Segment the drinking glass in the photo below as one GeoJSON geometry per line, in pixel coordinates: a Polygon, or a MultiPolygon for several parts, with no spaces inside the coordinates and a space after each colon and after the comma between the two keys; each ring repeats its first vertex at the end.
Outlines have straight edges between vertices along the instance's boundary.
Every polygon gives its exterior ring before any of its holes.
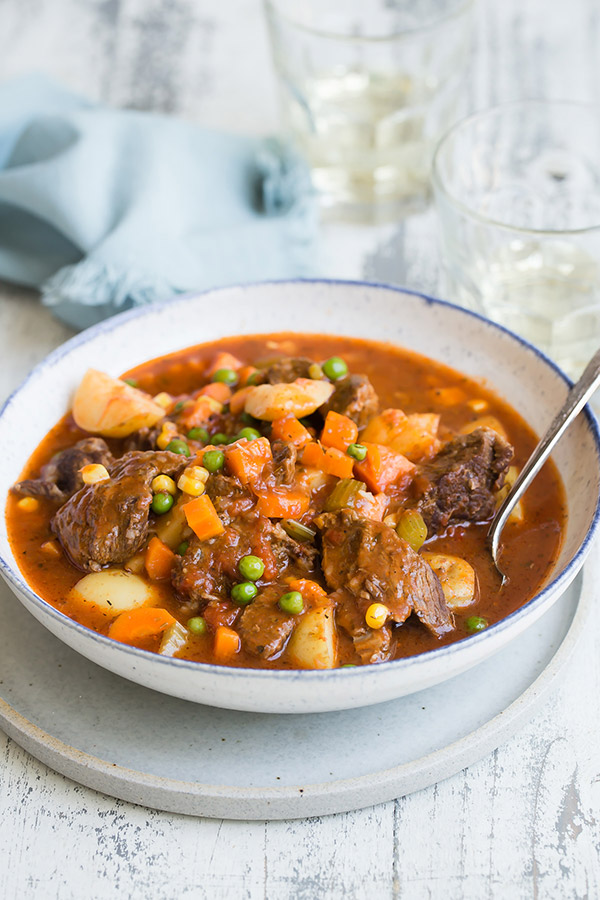
{"type": "Polygon", "coordinates": [[[450,299],[477,310],[529,339],[554,359],[572,377],[578,376],[600,343],[600,107],[560,102],[525,101],[496,107],[469,117],[452,128],[439,144],[433,163],[433,183],[441,230],[441,239],[450,299]]]}
{"type": "Polygon", "coordinates": [[[460,116],[461,88],[469,58],[473,0],[264,0],[287,130],[308,163],[323,207],[330,217],[380,221],[422,208],[429,194],[431,157],[438,137],[460,116]]]}

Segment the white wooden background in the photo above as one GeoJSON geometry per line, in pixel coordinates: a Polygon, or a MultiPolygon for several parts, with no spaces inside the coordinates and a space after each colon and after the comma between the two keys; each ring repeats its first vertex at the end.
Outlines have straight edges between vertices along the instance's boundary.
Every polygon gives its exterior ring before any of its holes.
{"type": "MultiPolygon", "coordinates": [[[[0,898],[180,898],[299,898],[389,898],[457,900],[461,898],[600,898],[600,707],[599,614],[591,625],[556,696],[519,736],[478,764],[429,790],[368,810],[321,819],[260,824],[200,820],[151,811],[95,794],[49,771],[0,733],[0,898]]],[[[89,96],[114,104],[178,114],[216,128],[261,133],[277,128],[276,100],[259,0],[0,0],[0,80],[33,69],[42,69],[89,96]]],[[[600,4],[595,0],[482,0],[469,91],[471,108],[526,96],[600,101],[600,4]]],[[[401,224],[372,229],[329,227],[323,235],[323,273],[348,277],[367,276],[436,292],[441,290],[433,215],[426,214],[401,224]]],[[[0,391],[3,395],[20,381],[33,364],[70,334],[39,307],[32,293],[0,285],[0,391]]]]}

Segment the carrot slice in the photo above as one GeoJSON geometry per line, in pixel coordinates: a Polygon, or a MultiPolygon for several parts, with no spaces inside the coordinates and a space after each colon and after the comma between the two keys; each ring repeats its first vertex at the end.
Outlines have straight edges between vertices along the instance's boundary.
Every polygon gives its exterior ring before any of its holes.
{"type": "Polygon", "coordinates": [[[415,469],[415,465],[404,456],[391,450],[384,445],[362,442],[367,449],[367,455],[364,461],[355,463],[354,468],[357,477],[364,481],[372,492],[377,493],[384,491],[391,484],[404,477],[407,481],[415,469]]]}
{"type": "Polygon", "coordinates": [[[230,401],[232,394],[231,388],[226,384],[222,382],[213,382],[203,387],[197,392],[199,396],[210,396],[224,405],[230,401]]]}
{"type": "Polygon", "coordinates": [[[207,494],[203,494],[186,504],[183,509],[188,525],[201,541],[210,539],[223,533],[224,527],[218,515],[210,498],[207,494]]]}
{"type": "Polygon", "coordinates": [[[257,510],[260,514],[270,518],[293,518],[301,516],[308,510],[310,502],[307,495],[298,491],[289,491],[285,493],[277,493],[269,491],[258,495],[260,496],[257,505],[257,510]]]}
{"type": "Polygon", "coordinates": [[[319,443],[315,442],[310,442],[304,449],[302,457],[302,464],[309,466],[314,466],[320,469],[327,474],[330,474],[340,478],[348,478],[352,477],[353,467],[354,462],[352,458],[338,449],[332,447],[323,449],[319,443]]]}
{"type": "Polygon", "coordinates": [[[214,654],[216,661],[223,662],[240,651],[241,641],[239,634],[234,630],[226,626],[220,626],[216,629],[214,643],[214,654]]]}
{"type": "Polygon", "coordinates": [[[170,577],[172,566],[175,559],[175,554],[165,543],[155,535],[150,541],[147,548],[144,560],[144,564],[149,577],[154,580],[164,580],[170,577]]]}
{"type": "Polygon", "coordinates": [[[302,594],[303,599],[308,602],[311,601],[317,605],[322,605],[328,598],[327,592],[317,582],[307,579],[301,578],[299,579],[291,579],[289,582],[290,591],[297,591],[302,594]]]}
{"type": "Polygon", "coordinates": [[[271,434],[273,439],[279,440],[301,447],[312,441],[311,433],[305,427],[296,417],[290,414],[281,418],[277,419],[272,422],[271,434]]]}
{"type": "Polygon", "coordinates": [[[335,448],[342,452],[346,451],[349,445],[356,442],[358,435],[358,427],[353,420],[332,410],[330,410],[327,414],[321,436],[321,442],[323,446],[335,448]]]}
{"type": "Polygon", "coordinates": [[[120,642],[134,644],[154,635],[160,634],[175,623],[176,619],[164,608],[140,607],[121,614],[111,623],[108,632],[108,636],[120,642]]]}
{"type": "Polygon", "coordinates": [[[258,480],[261,476],[266,465],[272,461],[272,453],[270,444],[266,436],[249,441],[242,440],[228,446],[225,450],[225,457],[228,470],[243,484],[248,484],[258,480]]]}
{"type": "Polygon", "coordinates": [[[243,411],[246,399],[252,387],[244,387],[234,392],[230,400],[230,410],[232,414],[237,415],[243,411]]]}

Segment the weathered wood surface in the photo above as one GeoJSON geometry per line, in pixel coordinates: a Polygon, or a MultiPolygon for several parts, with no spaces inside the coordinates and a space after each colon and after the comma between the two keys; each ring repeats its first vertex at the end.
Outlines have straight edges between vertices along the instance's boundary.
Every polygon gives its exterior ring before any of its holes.
{"type": "MultiPolygon", "coordinates": [[[[600,897],[600,711],[599,617],[597,613],[556,696],[523,732],[482,762],[429,790],[371,809],[323,819],[261,824],[199,820],[149,811],[93,793],[49,771],[0,733],[0,898],[220,898],[399,898],[493,899],[600,897]]],[[[214,127],[260,133],[276,128],[276,102],[259,0],[0,0],[0,79],[35,68],[44,70],[84,93],[110,103],[183,115],[214,127]]],[[[481,4],[468,98],[472,108],[524,96],[600,100],[600,8],[595,0],[506,0],[481,4]]],[[[372,229],[329,227],[323,236],[323,272],[344,277],[366,276],[435,292],[441,290],[433,215],[429,213],[398,225],[372,229]]],[[[30,293],[5,286],[0,292],[1,392],[4,396],[46,352],[70,335],[67,329],[52,321],[30,293]]]]}

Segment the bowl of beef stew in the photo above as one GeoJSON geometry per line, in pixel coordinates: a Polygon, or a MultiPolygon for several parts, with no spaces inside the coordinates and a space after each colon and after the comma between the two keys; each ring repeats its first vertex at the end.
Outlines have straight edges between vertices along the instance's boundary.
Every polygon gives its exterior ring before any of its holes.
{"type": "Polygon", "coordinates": [[[29,611],[61,640],[98,664],[155,690],[208,705],[263,712],[312,712],[348,708],[392,699],[450,678],[488,657],[540,617],[577,575],[597,526],[600,474],[598,430],[591,412],[582,414],[515,511],[503,537],[504,586],[494,570],[485,540],[491,517],[569,388],[564,374],[530,345],[479,316],[441,301],[387,286],[331,281],[299,281],[226,288],[128,312],[77,336],[41,363],[6,404],[0,416],[6,462],[2,487],[6,495],[7,534],[0,537],[0,571],[29,611]]]}

